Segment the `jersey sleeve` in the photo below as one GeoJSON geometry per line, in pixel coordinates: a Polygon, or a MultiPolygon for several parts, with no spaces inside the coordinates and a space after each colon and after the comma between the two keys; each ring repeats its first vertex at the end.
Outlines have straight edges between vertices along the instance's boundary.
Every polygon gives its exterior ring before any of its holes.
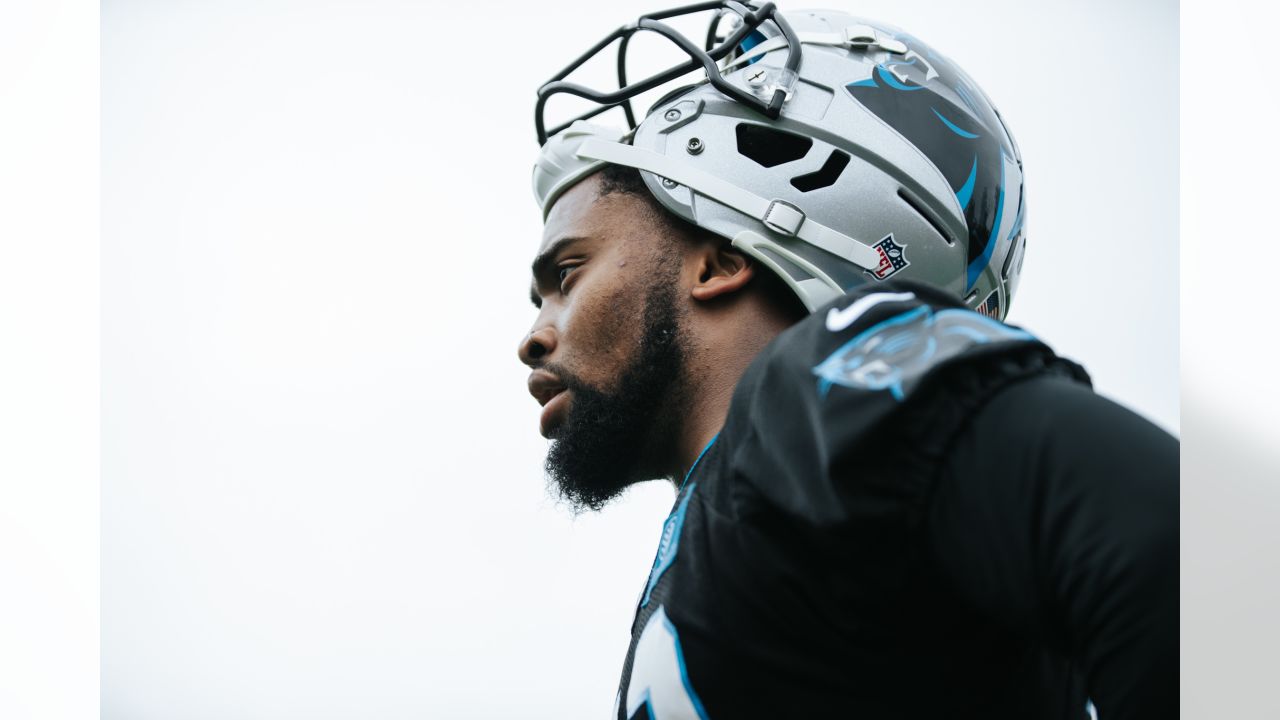
{"type": "Polygon", "coordinates": [[[1076,384],[1050,379],[1038,379],[1012,386],[985,405],[957,439],[939,477],[928,524],[931,549],[945,577],[960,597],[983,615],[1068,657],[1081,671],[1099,717],[1114,719],[1177,717],[1178,658],[1178,444],[1171,436],[1133,413],[1076,384]]]}

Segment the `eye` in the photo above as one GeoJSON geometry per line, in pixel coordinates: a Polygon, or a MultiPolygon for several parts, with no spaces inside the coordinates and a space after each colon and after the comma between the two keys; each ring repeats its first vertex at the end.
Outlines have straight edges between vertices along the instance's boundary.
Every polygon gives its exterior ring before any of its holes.
{"type": "Polygon", "coordinates": [[[565,265],[558,268],[557,274],[560,290],[562,294],[566,292],[566,281],[570,276],[578,267],[577,265],[565,265]]]}

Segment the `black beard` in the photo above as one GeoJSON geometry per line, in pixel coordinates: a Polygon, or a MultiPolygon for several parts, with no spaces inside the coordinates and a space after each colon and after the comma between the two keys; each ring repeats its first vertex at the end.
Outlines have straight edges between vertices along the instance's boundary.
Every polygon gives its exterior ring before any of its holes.
{"type": "Polygon", "coordinates": [[[686,358],[673,284],[652,289],[645,301],[643,316],[644,330],[637,356],[620,375],[616,389],[608,393],[579,382],[572,375],[559,372],[560,379],[573,394],[570,413],[556,431],[544,464],[549,483],[556,487],[558,496],[576,514],[587,510],[598,511],[633,483],[656,478],[661,473],[652,456],[655,443],[669,443],[678,433],[680,409],[671,405],[684,393],[679,392],[686,358]]]}

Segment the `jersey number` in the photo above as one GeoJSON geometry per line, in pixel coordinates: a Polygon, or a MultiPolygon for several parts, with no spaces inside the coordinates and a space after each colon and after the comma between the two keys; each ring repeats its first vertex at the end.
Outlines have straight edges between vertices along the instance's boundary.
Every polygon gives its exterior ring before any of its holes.
{"type": "Polygon", "coordinates": [[[642,713],[638,717],[656,720],[707,720],[707,715],[689,680],[675,627],[667,616],[664,607],[659,607],[646,624],[637,643],[626,699],[626,717],[631,718],[647,706],[648,716],[642,713]]]}

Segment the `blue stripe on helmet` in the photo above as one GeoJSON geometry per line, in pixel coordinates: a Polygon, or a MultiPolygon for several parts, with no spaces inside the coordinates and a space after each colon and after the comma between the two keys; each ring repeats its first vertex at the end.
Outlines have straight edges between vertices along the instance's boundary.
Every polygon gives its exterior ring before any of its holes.
{"type": "Polygon", "coordinates": [[[981,272],[989,262],[997,240],[997,234],[1000,228],[1005,192],[1005,176],[1004,163],[1002,160],[999,193],[991,233],[981,254],[968,265],[966,293],[972,288],[981,272]]]}

